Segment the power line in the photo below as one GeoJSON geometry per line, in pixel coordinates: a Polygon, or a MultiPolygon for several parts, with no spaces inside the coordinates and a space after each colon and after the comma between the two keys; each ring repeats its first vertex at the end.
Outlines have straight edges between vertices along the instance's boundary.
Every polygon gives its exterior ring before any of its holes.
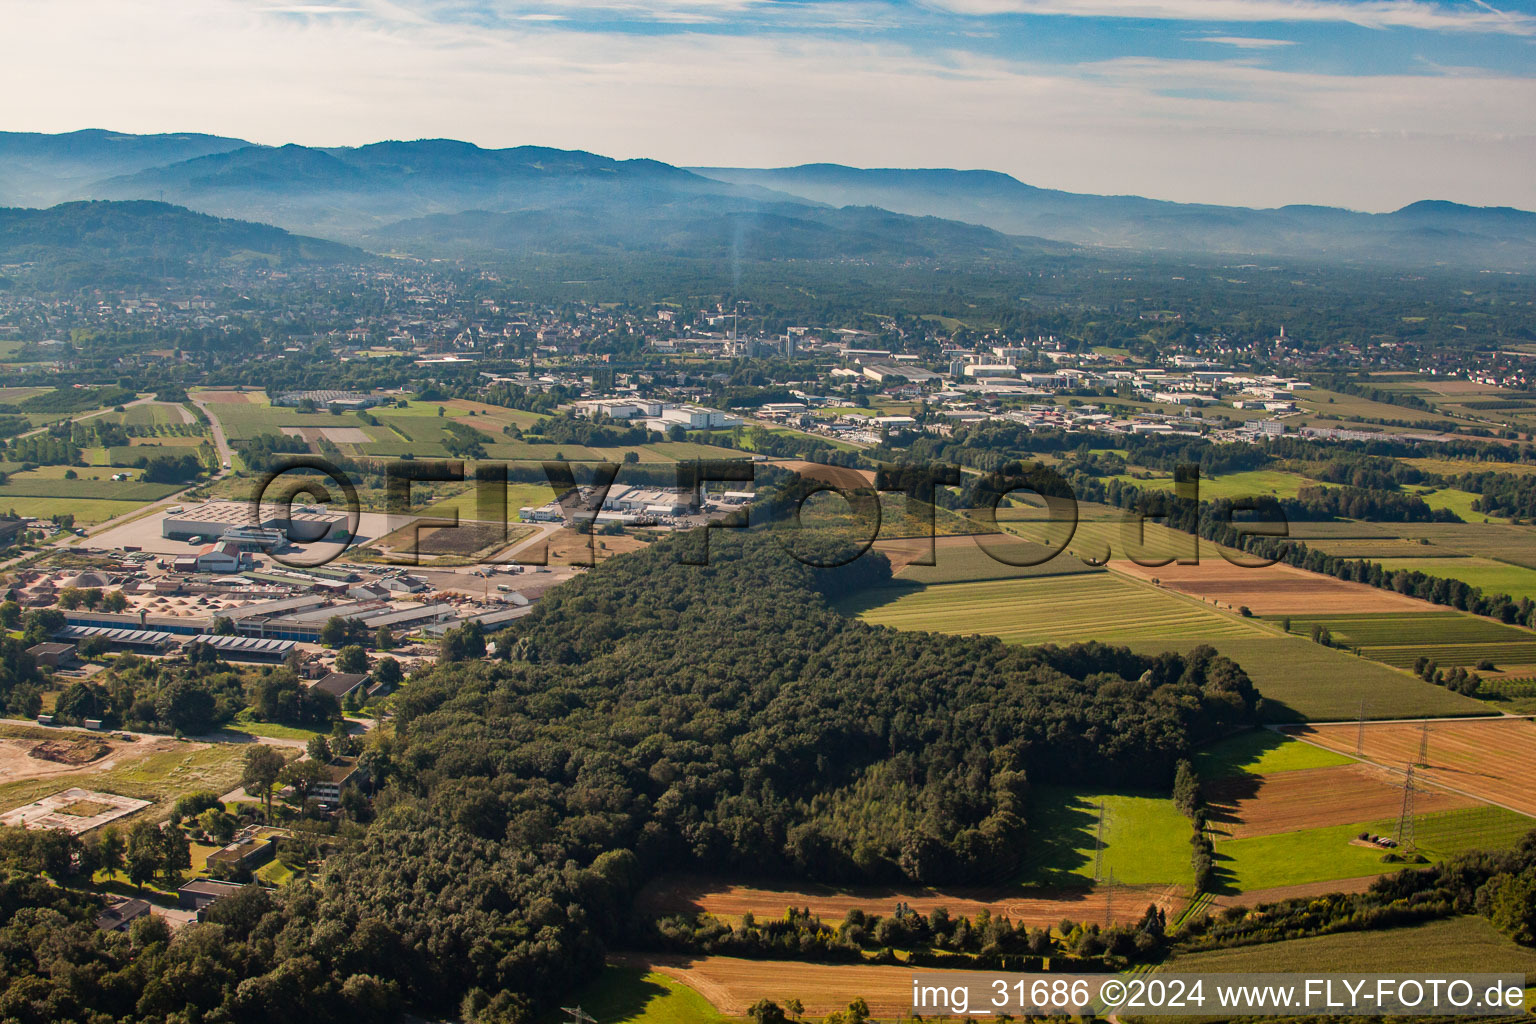
{"type": "Polygon", "coordinates": [[[1403,799],[1397,830],[1396,840],[1399,846],[1409,851],[1416,850],[1414,830],[1414,797],[1415,789],[1413,785],[1415,766],[1410,764],[1405,772],[1403,799]]]}

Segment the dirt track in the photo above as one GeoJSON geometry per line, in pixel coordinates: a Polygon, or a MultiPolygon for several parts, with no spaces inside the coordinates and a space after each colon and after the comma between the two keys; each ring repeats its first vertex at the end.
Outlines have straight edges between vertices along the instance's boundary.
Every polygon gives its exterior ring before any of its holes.
{"type": "MultiPolygon", "coordinates": [[[[1429,723],[1428,768],[1415,768],[1417,778],[1536,817],[1536,724],[1526,719],[1509,718],[1467,721],[1442,720],[1429,723]]],[[[1389,723],[1367,723],[1363,751],[1364,759],[1399,770],[1418,761],[1424,727],[1419,722],[1389,723]]],[[[1290,735],[1354,756],[1358,725],[1340,724],[1294,727],[1284,730],[1290,735]]]]}
{"type": "Polygon", "coordinates": [[[752,887],[682,875],[661,878],[644,888],[636,905],[651,914],[703,912],[735,919],[749,912],[760,918],[779,918],[788,907],[806,908],[829,923],[842,921],[853,908],[886,916],[901,901],[922,915],[941,907],[956,915],[972,917],[981,910],[1034,926],[1052,926],[1064,918],[1101,923],[1138,921],[1150,903],[1159,905],[1171,918],[1183,908],[1186,896],[1181,886],[1101,886],[1080,890],[1031,890],[1014,887],[931,889],[863,888],[840,890],[815,885],[797,890],[752,887]]]}
{"type": "MultiPolygon", "coordinates": [[[[1271,775],[1233,776],[1202,788],[1211,812],[1212,828],[1235,839],[1391,818],[1399,814],[1403,798],[1402,778],[1374,765],[1351,764],[1282,772],[1271,775]]],[[[1415,805],[1420,813],[1475,805],[1473,798],[1420,786],[1415,805]]]]}

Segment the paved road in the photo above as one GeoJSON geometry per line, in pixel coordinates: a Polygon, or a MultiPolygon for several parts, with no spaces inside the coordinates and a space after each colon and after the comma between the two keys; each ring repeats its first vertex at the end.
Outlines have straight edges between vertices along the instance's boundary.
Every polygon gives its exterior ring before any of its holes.
{"type": "Polygon", "coordinates": [[[233,463],[233,451],[229,444],[219,419],[216,414],[210,412],[206,403],[195,395],[189,393],[189,400],[208,418],[221,463],[221,472],[216,476],[221,476],[228,472],[233,463]]]}

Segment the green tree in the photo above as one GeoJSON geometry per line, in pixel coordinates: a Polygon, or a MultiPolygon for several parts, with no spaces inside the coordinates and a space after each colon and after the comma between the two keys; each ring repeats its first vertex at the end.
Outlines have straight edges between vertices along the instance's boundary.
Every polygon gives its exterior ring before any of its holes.
{"type": "Polygon", "coordinates": [[[125,845],[121,834],[117,828],[111,827],[102,830],[96,837],[92,845],[92,858],[95,868],[110,875],[122,869],[124,863],[125,845]]]}
{"type": "Polygon", "coordinates": [[[275,749],[265,745],[257,744],[247,752],[241,782],[247,792],[262,798],[270,818],[272,799],[272,787],[276,782],[286,762],[282,755],[275,749]]]}
{"type": "Polygon", "coordinates": [[[162,877],[169,886],[174,886],[179,883],[182,871],[190,869],[192,864],[190,845],[189,840],[181,828],[173,825],[167,825],[159,829],[162,855],[159,867],[162,877]]]}
{"type": "Polygon", "coordinates": [[[301,804],[320,780],[323,772],[320,762],[309,759],[303,759],[288,763],[280,772],[279,779],[285,784],[293,787],[301,804]]]}
{"type": "Polygon", "coordinates": [[[7,600],[0,604],[0,625],[7,629],[16,629],[21,621],[21,606],[15,600],[7,600]]]}
{"type": "Polygon", "coordinates": [[[396,639],[393,633],[388,626],[380,626],[375,634],[374,645],[377,650],[384,651],[392,649],[396,643],[396,639]]]}
{"type": "Polygon", "coordinates": [[[368,669],[368,660],[366,652],[361,645],[350,644],[341,648],[337,655],[336,668],[338,672],[349,673],[366,673],[368,669]]]}
{"type": "Polygon", "coordinates": [[[126,595],[120,590],[115,590],[103,595],[103,606],[106,611],[113,613],[122,613],[127,607],[128,603],[126,595]]]}
{"type": "Polygon", "coordinates": [[[222,845],[231,842],[239,821],[221,807],[205,809],[197,818],[198,827],[217,843],[222,845]]]}
{"type": "Polygon", "coordinates": [[[779,1005],[763,997],[755,1003],[748,1011],[749,1018],[756,1024],[784,1024],[787,1019],[784,1011],[779,1005]]]}
{"type": "Polygon", "coordinates": [[[1182,758],[1176,765],[1172,796],[1175,807],[1187,817],[1193,819],[1198,808],[1200,799],[1198,779],[1190,762],[1182,758]]]}
{"type": "Polygon", "coordinates": [[[332,760],[333,754],[329,742],[325,736],[316,735],[309,740],[306,749],[308,756],[320,764],[327,764],[332,760]]]}
{"type": "Polygon", "coordinates": [[[140,890],[160,869],[164,854],[159,828],[148,821],[139,821],[130,830],[126,844],[125,853],[126,870],[129,878],[140,890]]]}
{"type": "Polygon", "coordinates": [[[392,657],[383,657],[378,660],[373,667],[372,676],[376,683],[387,686],[396,686],[401,680],[403,674],[398,661],[392,657]]]}

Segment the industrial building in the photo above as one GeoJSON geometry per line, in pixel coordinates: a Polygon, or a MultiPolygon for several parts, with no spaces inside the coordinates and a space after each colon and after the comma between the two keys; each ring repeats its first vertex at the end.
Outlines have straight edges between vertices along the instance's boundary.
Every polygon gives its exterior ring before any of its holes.
{"type": "Polygon", "coordinates": [[[305,506],[294,507],[285,515],[279,505],[256,509],[250,503],[227,501],[210,501],[205,503],[187,505],[165,515],[162,521],[162,537],[175,540],[201,538],[205,541],[222,540],[229,531],[239,531],[231,540],[238,544],[256,539],[267,540],[270,534],[251,532],[255,530],[270,531],[284,538],[295,536],[302,542],[317,540],[336,529],[344,529],[346,516],[305,506]]]}

